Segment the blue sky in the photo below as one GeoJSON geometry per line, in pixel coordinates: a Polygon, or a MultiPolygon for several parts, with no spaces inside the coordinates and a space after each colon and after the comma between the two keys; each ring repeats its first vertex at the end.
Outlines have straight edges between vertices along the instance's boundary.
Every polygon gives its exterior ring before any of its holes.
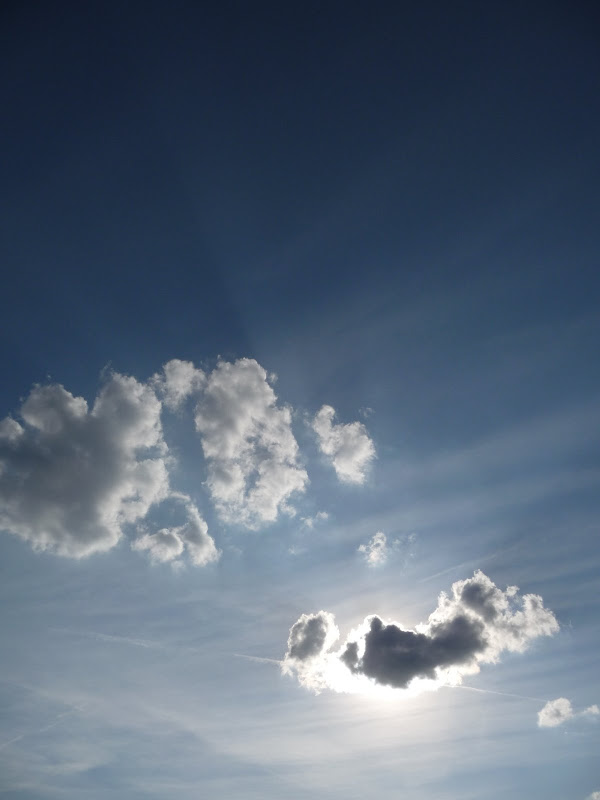
{"type": "Polygon", "coordinates": [[[89,4],[53,9],[13,4],[2,27],[2,366],[0,425],[0,795],[17,800],[65,798],[358,798],[387,794],[407,800],[498,800],[510,795],[538,800],[585,800],[600,790],[598,536],[600,382],[598,369],[600,61],[595,23],[586,4],[367,5],[127,4],[89,4]]]}

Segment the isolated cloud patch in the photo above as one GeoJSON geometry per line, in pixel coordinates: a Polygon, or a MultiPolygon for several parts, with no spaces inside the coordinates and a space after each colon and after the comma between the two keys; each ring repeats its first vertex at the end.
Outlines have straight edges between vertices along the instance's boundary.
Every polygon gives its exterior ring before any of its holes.
{"type": "Polygon", "coordinates": [[[365,480],[368,468],[375,456],[375,447],[367,432],[365,426],[359,422],[334,424],[335,412],[334,408],[325,404],[314,417],[311,426],[316,434],[320,450],[328,459],[333,466],[340,481],[348,483],[362,484],[365,480]]]}
{"type": "Polygon", "coordinates": [[[375,533],[373,537],[365,544],[361,544],[358,548],[358,552],[364,555],[365,560],[369,566],[377,567],[382,565],[387,561],[388,553],[387,536],[380,531],[375,533]]]}
{"type": "Polygon", "coordinates": [[[59,384],[36,386],[20,408],[20,421],[7,416],[0,424],[0,527],[30,542],[35,549],[52,551],[60,555],[79,558],[111,549],[122,535],[122,525],[140,520],[146,515],[150,507],[168,496],[167,450],[160,423],[161,404],[152,389],[133,378],[114,373],[103,387],[90,410],[84,398],[74,396],[59,384]]]}
{"type": "Polygon", "coordinates": [[[208,528],[206,523],[191,500],[184,495],[174,495],[178,499],[183,500],[187,517],[187,521],[181,526],[161,529],[153,534],[145,533],[132,542],[132,549],[140,551],[147,551],[152,561],[157,562],[171,562],[175,564],[182,564],[179,560],[185,549],[191,561],[195,566],[202,566],[217,560],[220,555],[212,538],[208,533],[208,528]]]}
{"type": "Polygon", "coordinates": [[[233,363],[221,361],[208,377],[195,410],[196,429],[200,433],[203,451],[208,463],[208,488],[217,511],[223,520],[256,529],[261,523],[275,521],[280,512],[294,514],[289,501],[294,492],[303,492],[309,477],[298,461],[298,447],[291,428],[291,411],[287,406],[277,406],[277,398],[270,384],[266,371],[253,359],[241,359],[233,363]]]}
{"type": "Polygon", "coordinates": [[[596,705],[590,706],[578,713],[573,710],[571,702],[566,698],[562,697],[547,702],[543,708],[538,713],[538,727],[557,727],[576,717],[600,715],[600,708],[596,705]]]}
{"type": "Polygon", "coordinates": [[[162,373],[154,375],[151,381],[155,388],[162,397],[166,406],[173,410],[180,408],[187,398],[201,390],[207,380],[205,374],[201,369],[197,369],[192,362],[178,359],[172,359],[163,366],[162,373]]]}
{"type": "Polygon", "coordinates": [[[315,615],[303,615],[291,630],[283,666],[283,672],[296,675],[301,684],[316,691],[326,688],[353,693],[371,690],[375,687],[390,687],[396,689],[434,689],[444,685],[459,685],[465,675],[477,673],[481,664],[497,662],[503,652],[523,652],[535,637],[553,635],[558,629],[558,624],[552,612],[544,607],[542,598],[534,594],[519,595],[517,587],[509,587],[503,592],[482,571],[476,571],[473,577],[453,584],[451,594],[441,593],[437,607],[426,622],[411,630],[393,622],[387,623],[375,615],[369,617],[350,634],[342,646],[335,652],[332,648],[338,636],[333,616],[323,611],[315,615]],[[304,630],[310,645],[305,648],[293,646],[296,641],[304,642],[301,634],[304,630]],[[308,631],[307,623],[315,619],[313,631],[308,631]]]}
{"type": "Polygon", "coordinates": [[[366,543],[360,544],[356,551],[361,554],[369,567],[379,567],[385,564],[392,555],[396,559],[400,558],[401,562],[405,564],[414,556],[417,535],[413,533],[394,538],[390,542],[384,532],[379,531],[375,533],[371,539],[366,543]]]}

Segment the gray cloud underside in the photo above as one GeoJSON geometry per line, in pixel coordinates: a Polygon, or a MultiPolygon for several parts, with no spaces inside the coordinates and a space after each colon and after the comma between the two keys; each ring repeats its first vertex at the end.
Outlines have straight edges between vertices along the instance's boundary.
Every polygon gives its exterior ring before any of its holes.
{"type": "Polygon", "coordinates": [[[472,578],[454,583],[451,594],[441,594],[436,608],[427,621],[415,630],[408,630],[395,623],[386,623],[377,616],[368,617],[337,651],[330,650],[337,637],[334,618],[326,612],[302,616],[292,628],[284,661],[284,671],[296,674],[303,685],[318,690],[326,687],[336,689],[342,663],[349,676],[369,679],[374,684],[401,689],[407,688],[416,678],[441,683],[460,683],[464,675],[478,672],[480,664],[496,662],[504,651],[522,652],[536,637],[552,635],[558,630],[558,624],[552,612],[544,607],[542,598],[534,594],[519,595],[517,587],[509,587],[503,592],[480,570],[472,578]]]}
{"type": "Polygon", "coordinates": [[[187,523],[178,528],[145,535],[136,540],[135,549],[147,549],[155,560],[171,560],[185,548],[192,563],[201,565],[215,559],[218,553],[202,519],[190,499],[171,490],[169,483],[170,458],[161,427],[161,403],[151,385],[146,385],[133,378],[114,373],[103,386],[90,410],[85,399],[73,395],[59,384],[34,387],[19,409],[20,421],[9,416],[0,422],[0,527],[30,542],[35,550],[47,550],[61,556],[79,558],[109,550],[120,541],[125,526],[142,522],[152,507],[168,498],[184,499],[187,523]]]}

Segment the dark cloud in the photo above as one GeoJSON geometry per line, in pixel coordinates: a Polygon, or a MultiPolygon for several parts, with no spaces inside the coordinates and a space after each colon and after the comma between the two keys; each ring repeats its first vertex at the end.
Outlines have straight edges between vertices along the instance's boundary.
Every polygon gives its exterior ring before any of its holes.
{"type": "Polygon", "coordinates": [[[431,686],[460,683],[464,675],[479,672],[479,664],[496,662],[504,651],[522,652],[534,638],[554,634],[559,628],[553,613],[545,608],[541,597],[532,594],[520,596],[515,586],[502,591],[480,570],[472,578],[454,583],[451,595],[441,594],[436,608],[427,621],[412,631],[392,622],[386,623],[377,616],[368,617],[349,637],[339,651],[333,651],[335,620],[324,612],[315,615],[304,615],[291,629],[283,671],[295,672],[303,685],[317,690],[326,687],[341,691],[361,691],[365,682],[402,689],[406,688],[416,679],[430,680],[431,686]],[[311,661],[304,665],[305,655],[311,661]]]}
{"type": "Polygon", "coordinates": [[[291,629],[288,644],[288,657],[299,661],[303,661],[313,657],[321,652],[325,644],[328,630],[328,620],[323,612],[319,612],[318,614],[310,615],[300,619],[291,629]]]}
{"type": "Polygon", "coordinates": [[[399,628],[396,624],[385,625],[379,617],[371,617],[370,628],[365,637],[365,648],[362,658],[358,658],[358,646],[356,642],[350,643],[340,657],[353,673],[361,673],[381,684],[404,689],[416,677],[435,679],[436,668],[468,663],[486,648],[487,644],[484,634],[483,622],[460,615],[445,623],[435,626],[429,635],[399,628]]]}

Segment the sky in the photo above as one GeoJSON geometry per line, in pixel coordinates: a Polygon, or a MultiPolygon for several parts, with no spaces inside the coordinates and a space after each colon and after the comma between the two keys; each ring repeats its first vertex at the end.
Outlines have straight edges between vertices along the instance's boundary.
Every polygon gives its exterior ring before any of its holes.
{"type": "Polygon", "coordinates": [[[0,795],[8,800],[219,797],[228,800],[358,800],[370,796],[446,800],[596,800],[600,795],[599,437],[600,47],[592,4],[576,3],[100,3],[7,4],[1,29],[2,162],[0,460],[0,795]]]}

